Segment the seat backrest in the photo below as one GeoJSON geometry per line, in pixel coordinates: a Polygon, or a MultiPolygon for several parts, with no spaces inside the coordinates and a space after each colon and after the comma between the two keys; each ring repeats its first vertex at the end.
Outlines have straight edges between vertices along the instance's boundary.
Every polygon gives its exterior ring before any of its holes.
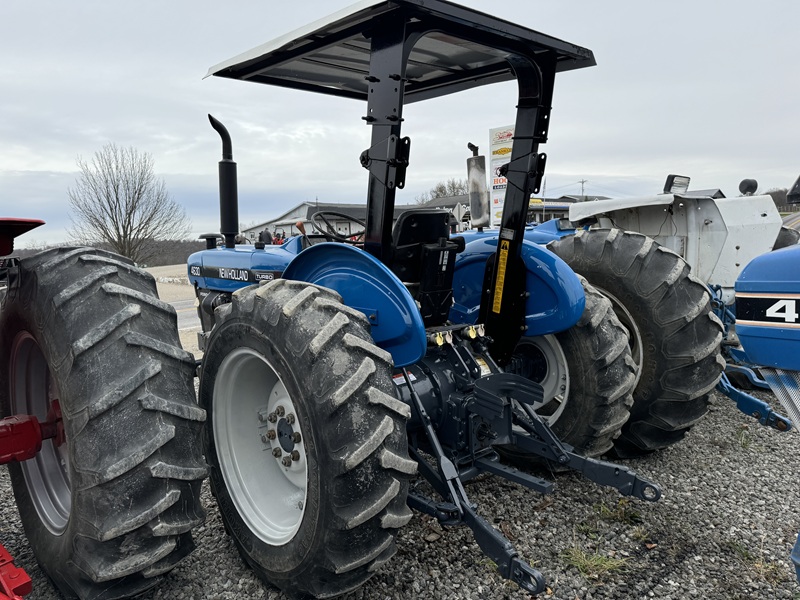
{"type": "Polygon", "coordinates": [[[402,212],[392,230],[393,254],[390,269],[404,282],[415,283],[420,281],[421,275],[421,250],[423,245],[437,243],[440,238],[449,238],[449,212],[444,209],[414,209],[402,212]]]}

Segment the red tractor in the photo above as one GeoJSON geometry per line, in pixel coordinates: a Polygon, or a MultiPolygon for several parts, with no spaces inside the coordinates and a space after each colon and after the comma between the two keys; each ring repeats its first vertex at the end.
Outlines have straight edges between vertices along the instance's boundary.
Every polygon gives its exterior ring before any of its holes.
{"type": "MultiPolygon", "coordinates": [[[[23,461],[33,457],[41,448],[43,439],[53,438],[58,434],[50,435],[58,426],[55,419],[49,423],[40,424],[37,418],[31,415],[7,417],[0,422],[0,463],[4,464],[14,461],[23,461]]],[[[24,570],[14,565],[12,557],[0,543],[0,600],[15,600],[30,593],[32,589],[31,579],[24,570]]],[[[0,256],[5,257],[13,251],[14,238],[44,223],[43,221],[26,219],[0,219],[0,256]]],[[[0,268],[4,268],[8,259],[0,259],[0,268]]]]}
{"type": "MultiPolygon", "coordinates": [[[[180,348],[174,308],[158,299],[154,279],[125,258],[94,248],[59,247],[24,258],[11,257],[14,238],[44,223],[38,220],[0,219],[0,418],[0,462],[7,466],[25,534],[40,566],[67,597],[118,598],[134,596],[152,587],[194,548],[190,530],[205,520],[198,490],[207,470],[199,445],[205,412],[195,404],[193,380],[196,364],[193,356],[180,348]]],[[[0,600],[20,598],[31,591],[31,580],[23,570],[15,566],[9,553],[0,545],[0,600]]]]}

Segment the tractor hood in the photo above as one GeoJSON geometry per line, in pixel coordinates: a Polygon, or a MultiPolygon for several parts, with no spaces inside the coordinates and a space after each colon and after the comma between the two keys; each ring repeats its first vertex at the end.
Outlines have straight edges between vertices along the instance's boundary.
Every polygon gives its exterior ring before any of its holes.
{"type": "Polygon", "coordinates": [[[253,246],[239,245],[232,249],[222,247],[193,253],[187,260],[188,277],[190,282],[195,288],[208,289],[220,292],[232,292],[246,284],[254,284],[280,278],[287,265],[301,250],[301,237],[291,237],[284,245],[267,246],[263,249],[257,249],[253,246]]]}

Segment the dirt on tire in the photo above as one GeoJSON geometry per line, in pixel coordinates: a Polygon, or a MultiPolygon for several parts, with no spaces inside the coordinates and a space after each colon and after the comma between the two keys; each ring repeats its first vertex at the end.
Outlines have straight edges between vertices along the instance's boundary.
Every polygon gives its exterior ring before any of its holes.
{"type": "MultiPolygon", "coordinates": [[[[259,286],[252,286],[233,293],[232,302],[217,309],[217,321],[207,344],[200,385],[200,404],[207,409],[211,426],[206,431],[206,455],[212,465],[210,481],[228,531],[232,536],[241,555],[261,578],[295,596],[331,597],[362,586],[396,552],[395,535],[413,516],[406,503],[409,477],[416,472],[416,462],[409,459],[406,425],[411,409],[395,397],[391,375],[391,355],[373,344],[365,315],[342,304],[340,296],[334,291],[306,283],[281,279],[259,286]],[[254,414],[239,414],[231,410],[231,402],[260,411],[259,397],[269,397],[278,384],[293,408],[291,434],[281,418],[276,427],[303,441],[302,453],[295,459],[308,465],[304,480],[295,478],[292,462],[287,460],[286,475],[300,491],[284,486],[295,497],[303,496],[297,516],[289,516],[290,526],[280,527],[272,493],[260,496],[241,474],[249,467],[237,458],[244,451],[242,443],[232,437],[239,431],[255,440],[263,433],[267,441],[270,425],[259,424],[254,414]],[[230,483],[239,477],[239,489],[230,483]],[[232,393],[234,383],[242,384],[232,393]]],[[[279,448],[265,446],[264,467],[275,477],[283,477],[279,448]]]]}
{"type": "Polygon", "coordinates": [[[612,229],[583,230],[551,243],[547,246],[603,293],[610,297],[618,315],[631,331],[632,339],[638,340],[640,365],[639,378],[633,393],[634,402],[630,418],[615,442],[614,451],[620,457],[641,455],[676,443],[708,412],[709,394],[717,384],[725,364],[721,354],[722,325],[712,312],[708,288],[691,274],[689,265],[677,254],[639,233],[612,229]]]}
{"type": "Polygon", "coordinates": [[[131,597],[158,585],[161,577],[194,549],[191,530],[205,521],[199,490],[207,469],[201,453],[200,434],[206,413],[196,405],[194,390],[194,357],[179,347],[175,309],[158,299],[154,279],[120,256],[91,248],[59,248],[25,258],[9,270],[9,281],[0,312],[0,405],[3,415],[34,412],[41,421],[48,406],[57,401],[62,414],[66,442],[57,446],[48,439],[36,459],[8,466],[25,533],[40,565],[66,596],[102,599],[131,597]]]}

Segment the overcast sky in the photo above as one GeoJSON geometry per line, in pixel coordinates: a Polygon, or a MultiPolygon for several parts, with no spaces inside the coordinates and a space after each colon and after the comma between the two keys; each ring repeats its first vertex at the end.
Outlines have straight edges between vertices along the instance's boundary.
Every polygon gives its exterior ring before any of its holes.
{"type": "MultiPolygon", "coordinates": [[[[367,175],[357,158],[368,145],[369,129],[360,118],[366,107],[360,102],[216,78],[202,79],[210,66],[351,4],[347,0],[241,1],[171,0],[110,1],[2,0],[0,18],[0,216],[42,218],[49,223],[20,240],[20,246],[66,240],[69,221],[67,189],[75,183],[77,157],[89,158],[109,142],[151,154],[174,199],[187,209],[195,234],[219,229],[216,175],[221,143],[205,117],[209,111],[229,127],[239,168],[240,222],[266,221],[305,200],[328,202],[365,202],[367,175]]],[[[800,130],[797,25],[800,21],[800,3],[780,0],[676,1],[667,2],[572,0],[462,0],[463,4],[594,50],[598,66],[557,75],[549,142],[540,149],[547,153],[547,196],[579,193],[584,178],[586,194],[621,196],[658,193],[668,172],[691,175],[693,189],[718,187],[735,196],[741,178],[757,178],[761,190],[790,186],[800,172],[800,130]]],[[[413,139],[406,189],[398,193],[398,203],[410,203],[438,181],[466,176],[467,141],[488,149],[488,128],[513,124],[516,86],[508,82],[406,107],[404,133],[413,139]]]]}

